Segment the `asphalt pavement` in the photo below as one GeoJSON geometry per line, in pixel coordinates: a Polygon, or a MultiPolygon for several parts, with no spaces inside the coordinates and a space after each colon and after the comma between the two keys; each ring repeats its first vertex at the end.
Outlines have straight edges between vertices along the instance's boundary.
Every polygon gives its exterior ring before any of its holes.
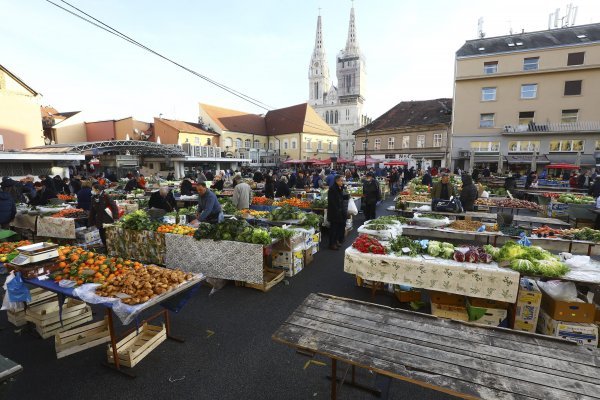
{"type": "MultiPolygon", "coordinates": [[[[174,314],[171,321],[173,334],[185,338],[184,344],[166,340],[132,370],[137,376],[133,379],[117,373],[102,365],[106,358],[106,344],[57,360],[53,338],[43,340],[28,329],[17,330],[7,322],[5,312],[0,312],[0,354],[22,364],[24,371],[8,382],[0,385],[0,399],[87,399],[228,399],[329,399],[330,382],[325,378],[330,371],[328,359],[315,357],[321,363],[307,363],[311,358],[297,353],[292,349],[272,341],[271,336],[308,294],[320,292],[372,302],[369,289],[356,287],[354,277],[343,271],[343,250],[333,251],[327,249],[327,241],[325,237],[312,263],[296,276],[289,278],[266,293],[229,284],[209,297],[210,288],[202,287],[178,314],[174,314]]],[[[360,369],[357,376],[361,383],[377,386],[392,399],[453,399],[453,397],[398,380],[392,380],[360,369]]],[[[345,385],[338,394],[338,399],[378,399],[371,394],[345,385]]],[[[399,308],[400,303],[391,295],[383,293],[376,295],[375,302],[399,308]]],[[[355,227],[346,240],[344,247],[349,246],[356,235],[356,229],[364,220],[360,213],[355,219],[355,227]]],[[[388,214],[384,209],[392,202],[386,201],[378,207],[378,215],[388,214]]],[[[103,318],[103,308],[94,306],[96,320],[103,318]]],[[[338,364],[338,372],[345,369],[338,364]]]]}

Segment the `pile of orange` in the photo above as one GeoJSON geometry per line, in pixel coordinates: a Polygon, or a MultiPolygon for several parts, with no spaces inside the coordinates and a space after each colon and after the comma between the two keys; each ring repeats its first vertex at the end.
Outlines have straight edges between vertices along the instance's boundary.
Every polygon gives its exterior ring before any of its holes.
{"type": "Polygon", "coordinates": [[[288,205],[300,208],[308,208],[312,207],[310,202],[301,200],[297,198],[293,197],[294,198],[284,199],[273,204],[276,206],[288,205]]]}
{"type": "Polygon", "coordinates": [[[253,197],[252,202],[253,205],[271,205],[273,202],[273,200],[269,198],[262,196],[264,197],[253,197]]]}
{"type": "Polygon", "coordinates": [[[23,241],[15,242],[6,242],[0,243],[0,254],[6,254],[10,253],[18,247],[24,246],[32,244],[33,243],[27,240],[21,240],[23,241]]]}
{"type": "Polygon", "coordinates": [[[74,280],[78,286],[84,283],[102,283],[109,279],[122,275],[133,269],[138,269],[143,266],[141,263],[108,256],[85,250],[79,247],[69,246],[59,247],[58,251],[59,255],[56,264],[57,270],[50,276],[57,282],[64,280],[74,280]]]}
{"type": "Polygon", "coordinates": [[[76,199],[75,196],[71,195],[62,194],[58,194],[57,197],[59,199],[65,201],[74,201],[76,199]]]}
{"type": "Polygon", "coordinates": [[[193,236],[196,230],[196,228],[184,225],[174,224],[165,224],[159,226],[156,231],[159,233],[166,233],[177,234],[182,235],[193,236]]]}

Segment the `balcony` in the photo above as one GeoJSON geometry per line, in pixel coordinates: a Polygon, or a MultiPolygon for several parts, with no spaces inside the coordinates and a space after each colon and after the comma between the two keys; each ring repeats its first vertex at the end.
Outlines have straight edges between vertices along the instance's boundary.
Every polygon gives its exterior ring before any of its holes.
{"type": "Polygon", "coordinates": [[[578,121],[580,122],[564,123],[547,123],[541,124],[533,122],[526,125],[504,125],[502,132],[504,134],[525,134],[532,133],[545,134],[568,133],[600,132],[600,121],[578,121]]]}

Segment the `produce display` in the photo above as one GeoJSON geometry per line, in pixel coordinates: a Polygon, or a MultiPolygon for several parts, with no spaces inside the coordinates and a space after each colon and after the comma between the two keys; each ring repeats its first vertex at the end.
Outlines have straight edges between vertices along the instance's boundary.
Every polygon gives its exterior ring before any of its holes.
{"type": "Polygon", "coordinates": [[[273,202],[274,207],[275,206],[280,206],[287,205],[300,208],[311,208],[311,202],[307,201],[304,201],[294,197],[287,199],[281,199],[283,200],[273,202]]]}
{"type": "Polygon", "coordinates": [[[51,217],[56,218],[67,218],[78,219],[87,218],[88,216],[87,212],[85,210],[79,209],[75,209],[71,208],[69,209],[65,209],[51,215],[51,217]]]}
{"type": "Polygon", "coordinates": [[[50,278],[57,282],[64,280],[68,280],[75,281],[76,285],[80,285],[86,283],[104,283],[106,279],[121,275],[131,269],[141,268],[141,263],[114,257],[109,258],[105,255],[87,251],[79,247],[65,246],[58,249],[59,256],[55,265],[58,269],[50,275],[50,278]]]}
{"type": "Polygon", "coordinates": [[[411,239],[405,236],[396,236],[390,243],[390,250],[395,253],[399,255],[407,255],[413,257],[423,252],[423,249],[419,242],[411,239]]]}
{"type": "Polygon", "coordinates": [[[316,199],[311,203],[310,208],[313,209],[326,209],[328,206],[328,202],[327,198],[322,198],[320,199],[316,199]]]}
{"type": "Polygon", "coordinates": [[[583,240],[596,242],[600,242],[600,231],[587,227],[578,229],[574,229],[562,230],[560,234],[562,237],[570,239],[583,240]]]}
{"type": "Polygon", "coordinates": [[[593,197],[589,196],[585,196],[568,193],[564,193],[566,194],[560,194],[557,199],[558,203],[573,204],[593,204],[595,203],[595,199],[593,197]]]}
{"type": "Polygon", "coordinates": [[[236,241],[256,244],[269,245],[272,243],[271,234],[264,228],[260,228],[248,226],[237,236],[236,241]]]}
{"type": "Polygon", "coordinates": [[[161,267],[150,265],[150,266],[131,269],[122,275],[114,275],[110,277],[96,290],[96,294],[103,297],[120,297],[122,302],[129,305],[133,305],[145,303],[152,298],[167,292],[175,288],[186,281],[193,278],[193,274],[187,274],[180,270],[173,270],[161,267]]]}
{"type": "Polygon", "coordinates": [[[479,221],[456,220],[452,222],[448,227],[453,229],[465,231],[469,231],[476,232],[480,227],[485,225],[485,231],[498,231],[498,228],[496,224],[492,225],[485,224],[479,221]]]}
{"type": "Polygon", "coordinates": [[[490,263],[494,260],[492,254],[488,253],[485,247],[479,247],[470,246],[464,247],[456,248],[452,258],[456,261],[460,262],[479,263],[490,263]]]}
{"type": "Polygon", "coordinates": [[[476,205],[491,206],[495,206],[497,205],[497,201],[487,198],[479,198],[477,199],[476,199],[474,204],[476,205]]]}
{"type": "Polygon", "coordinates": [[[301,221],[300,226],[307,228],[314,228],[317,230],[319,229],[322,223],[323,217],[319,215],[312,213],[307,213],[301,221]]]}
{"type": "Polygon", "coordinates": [[[538,236],[539,237],[546,237],[561,236],[562,234],[562,230],[549,227],[545,225],[538,228],[536,228],[532,230],[532,234],[534,234],[538,236]]]}
{"type": "Polygon", "coordinates": [[[261,197],[253,197],[252,200],[251,204],[256,205],[272,205],[274,200],[263,196],[261,197]]]}
{"type": "Polygon", "coordinates": [[[363,253],[382,254],[380,255],[386,254],[386,249],[378,240],[371,237],[365,234],[361,235],[353,242],[352,247],[363,253]]]}
{"type": "Polygon", "coordinates": [[[196,230],[196,228],[184,225],[174,224],[164,224],[157,227],[156,231],[159,233],[164,233],[177,234],[182,235],[193,236],[196,230]]]}
{"type": "Polygon", "coordinates": [[[272,238],[277,239],[288,239],[292,237],[298,233],[297,231],[290,229],[283,228],[273,226],[275,227],[271,227],[269,231],[272,238]]]}
{"type": "Polygon", "coordinates": [[[270,213],[267,211],[260,211],[249,209],[243,209],[240,211],[242,215],[254,217],[252,218],[266,218],[270,213]]]}
{"type": "Polygon", "coordinates": [[[564,275],[570,270],[566,264],[560,261],[558,257],[553,255],[539,246],[524,246],[512,241],[508,241],[493,255],[494,259],[500,262],[507,262],[510,268],[523,274],[548,277],[559,277],[564,275]]]}
{"type": "Polygon", "coordinates": [[[124,216],[119,220],[118,225],[125,229],[138,230],[149,230],[154,231],[161,224],[155,221],[152,221],[148,214],[143,210],[138,210],[124,216]]]}
{"type": "Polygon", "coordinates": [[[455,252],[455,247],[451,243],[435,241],[432,240],[428,242],[427,249],[427,254],[434,257],[438,257],[446,259],[453,259],[455,252]]]}
{"type": "Polygon", "coordinates": [[[218,200],[221,205],[222,209],[222,212],[227,215],[235,215],[239,214],[239,210],[234,206],[230,199],[226,198],[219,198],[218,200]]]}
{"type": "Polygon", "coordinates": [[[72,195],[61,194],[57,194],[57,198],[63,201],[74,201],[76,200],[76,196],[72,195]]]}
{"type": "Polygon", "coordinates": [[[501,231],[504,235],[511,236],[520,236],[525,231],[521,228],[520,228],[512,226],[504,226],[500,228],[500,233],[501,231]]]}
{"type": "Polygon", "coordinates": [[[18,254],[16,248],[32,244],[33,243],[27,240],[23,240],[18,242],[6,242],[0,243],[0,263],[11,262],[18,254]]]}
{"type": "Polygon", "coordinates": [[[242,219],[231,218],[217,224],[200,223],[196,231],[193,236],[198,240],[206,239],[238,241],[250,243],[267,245],[271,244],[271,237],[268,231],[263,228],[258,228],[250,226],[246,220],[242,219]]]}
{"type": "Polygon", "coordinates": [[[495,205],[499,207],[510,208],[523,208],[531,210],[538,211],[542,208],[536,203],[524,200],[514,199],[505,198],[505,199],[496,200],[495,205]]]}
{"type": "Polygon", "coordinates": [[[295,207],[287,204],[282,206],[275,209],[271,213],[271,219],[274,221],[299,220],[302,220],[306,214],[295,207]]]}

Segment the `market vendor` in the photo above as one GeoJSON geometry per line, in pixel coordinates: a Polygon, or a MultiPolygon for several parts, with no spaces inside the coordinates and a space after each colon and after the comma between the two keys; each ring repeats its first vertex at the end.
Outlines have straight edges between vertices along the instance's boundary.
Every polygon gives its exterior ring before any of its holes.
{"type": "Polygon", "coordinates": [[[465,211],[474,211],[474,204],[478,197],[478,191],[477,187],[473,182],[473,180],[471,176],[465,173],[462,177],[462,181],[463,183],[460,198],[461,203],[465,211]]]}
{"type": "Polygon", "coordinates": [[[92,187],[92,193],[91,206],[89,216],[89,226],[97,226],[101,240],[106,249],[106,236],[104,224],[110,224],[118,219],[118,208],[114,200],[111,199],[109,195],[104,192],[105,187],[99,183],[95,183],[92,187]]]}
{"type": "Polygon", "coordinates": [[[174,211],[176,207],[176,203],[173,195],[171,190],[167,186],[162,186],[159,190],[152,193],[150,197],[148,206],[151,208],[160,209],[169,212],[174,211]]]}
{"type": "Polygon", "coordinates": [[[182,181],[180,185],[180,194],[183,196],[189,196],[193,195],[193,187],[192,183],[191,178],[187,177],[182,180],[182,181]]]}
{"type": "Polygon", "coordinates": [[[212,182],[211,187],[212,190],[217,190],[222,191],[224,187],[224,178],[223,174],[219,173],[217,173],[217,174],[212,182]]]}
{"type": "Polygon", "coordinates": [[[36,206],[43,206],[49,204],[50,199],[57,198],[56,192],[54,190],[53,186],[49,186],[53,183],[48,183],[48,181],[44,181],[44,183],[40,182],[36,182],[34,185],[34,189],[36,190],[36,194],[31,200],[30,204],[36,206]]]}
{"type": "Polygon", "coordinates": [[[197,189],[199,195],[198,202],[198,208],[197,219],[201,222],[217,223],[223,221],[224,217],[222,211],[221,206],[216,196],[212,191],[208,189],[205,182],[198,182],[197,189]]]}
{"type": "Polygon", "coordinates": [[[443,172],[439,181],[435,183],[431,192],[432,202],[432,210],[434,210],[435,204],[440,200],[448,200],[455,195],[454,188],[450,181],[449,173],[443,172]]]}

